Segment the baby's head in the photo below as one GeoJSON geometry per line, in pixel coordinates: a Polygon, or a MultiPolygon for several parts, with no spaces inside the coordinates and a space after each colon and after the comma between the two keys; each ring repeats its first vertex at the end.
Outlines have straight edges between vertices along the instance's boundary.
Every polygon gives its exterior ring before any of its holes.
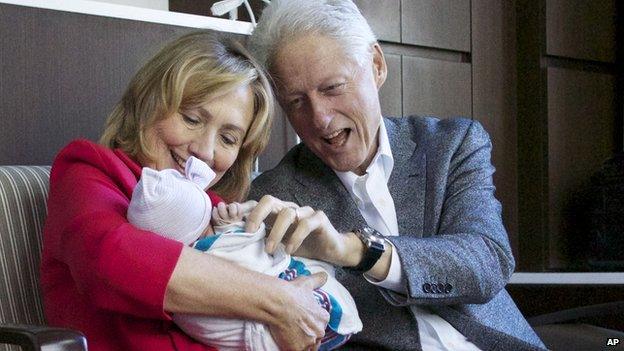
{"type": "Polygon", "coordinates": [[[129,222],[142,229],[152,231],[163,236],[179,241],[187,245],[192,243],[205,233],[210,223],[212,208],[211,201],[205,190],[216,175],[208,165],[195,157],[189,157],[186,162],[184,175],[173,169],[158,171],[148,168],[143,168],[141,178],[134,190],[127,214],[129,222]]]}

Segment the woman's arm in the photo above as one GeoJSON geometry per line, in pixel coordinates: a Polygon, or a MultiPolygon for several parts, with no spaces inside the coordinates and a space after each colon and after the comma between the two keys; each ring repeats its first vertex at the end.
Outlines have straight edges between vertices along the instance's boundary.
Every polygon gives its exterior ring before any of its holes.
{"type": "Polygon", "coordinates": [[[312,289],[323,284],[323,277],[315,277],[291,283],[244,269],[230,262],[198,252],[179,243],[150,232],[140,230],[129,224],[125,216],[129,198],[136,183],[135,177],[114,154],[87,142],[76,142],[62,152],[55,162],[51,178],[48,219],[46,224],[44,250],[45,272],[42,284],[48,290],[53,289],[55,284],[72,284],[92,307],[110,314],[129,315],[135,318],[154,319],[168,319],[167,312],[182,312],[256,320],[267,323],[279,345],[291,349],[302,349],[315,344],[316,338],[323,335],[328,316],[312,296],[312,289]],[[58,277],[59,266],[69,275],[63,282],[58,277]]]}
{"type": "Polygon", "coordinates": [[[328,312],[322,309],[312,294],[312,290],[324,284],[326,275],[314,275],[310,277],[303,277],[293,282],[288,282],[240,267],[218,257],[201,253],[186,246],[182,251],[166,290],[164,302],[165,311],[176,313],[197,313],[207,315],[259,321],[268,325],[275,340],[282,348],[300,350],[313,346],[318,338],[322,337],[329,318],[328,312]]]}

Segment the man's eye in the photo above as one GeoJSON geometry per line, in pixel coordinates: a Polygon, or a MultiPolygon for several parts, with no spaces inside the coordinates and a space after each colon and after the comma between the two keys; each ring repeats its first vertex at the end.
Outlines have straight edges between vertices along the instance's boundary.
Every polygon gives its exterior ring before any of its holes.
{"type": "Polygon", "coordinates": [[[183,114],[183,120],[190,125],[195,126],[199,124],[200,124],[200,120],[198,118],[192,117],[188,115],[183,114]]]}
{"type": "Polygon", "coordinates": [[[297,107],[301,105],[303,99],[301,98],[295,98],[291,100],[290,99],[289,105],[292,107],[297,107]]]}
{"type": "Polygon", "coordinates": [[[335,92],[340,90],[346,85],[343,83],[336,83],[338,84],[333,84],[329,86],[324,90],[327,92],[335,92]]]}

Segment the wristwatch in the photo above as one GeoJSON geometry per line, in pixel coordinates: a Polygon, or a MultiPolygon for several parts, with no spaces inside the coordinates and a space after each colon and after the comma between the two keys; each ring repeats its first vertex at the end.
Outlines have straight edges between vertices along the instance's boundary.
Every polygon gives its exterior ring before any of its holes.
{"type": "Polygon", "coordinates": [[[369,270],[374,266],[385,251],[385,240],[379,232],[372,228],[366,226],[362,228],[353,230],[356,236],[361,240],[364,245],[366,250],[360,263],[354,267],[344,267],[347,269],[355,273],[363,273],[369,270]]]}

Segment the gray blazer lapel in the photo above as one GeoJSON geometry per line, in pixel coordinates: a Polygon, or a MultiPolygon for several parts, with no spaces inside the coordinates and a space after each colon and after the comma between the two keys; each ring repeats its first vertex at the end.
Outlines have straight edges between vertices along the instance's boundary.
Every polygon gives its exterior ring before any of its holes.
{"type": "Polygon", "coordinates": [[[426,158],[423,142],[414,142],[414,136],[407,128],[403,128],[394,120],[384,118],[390,144],[394,160],[394,167],[388,184],[389,190],[394,202],[397,218],[403,218],[398,222],[399,234],[406,235],[415,235],[422,238],[424,220],[426,177],[426,158]]]}
{"type": "Polygon", "coordinates": [[[347,190],[334,172],[306,147],[304,146],[301,151],[298,161],[300,169],[304,171],[295,173],[295,180],[304,186],[306,189],[293,194],[301,206],[309,206],[316,210],[323,210],[329,219],[339,232],[346,232],[366,225],[364,220],[347,190]]]}

